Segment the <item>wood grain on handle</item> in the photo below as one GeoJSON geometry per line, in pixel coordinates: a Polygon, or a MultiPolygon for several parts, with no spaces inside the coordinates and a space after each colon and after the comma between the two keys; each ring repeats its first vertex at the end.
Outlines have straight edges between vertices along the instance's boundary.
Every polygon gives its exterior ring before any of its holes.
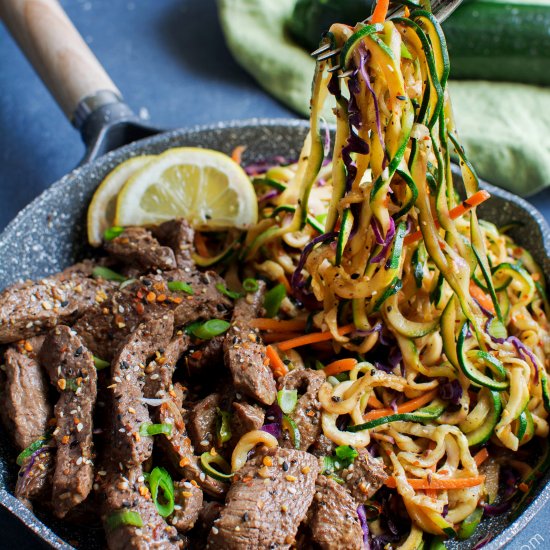
{"type": "Polygon", "coordinates": [[[0,16],[68,118],[71,119],[80,100],[101,90],[109,90],[121,96],[117,88],[56,0],[0,0],[0,16]]]}

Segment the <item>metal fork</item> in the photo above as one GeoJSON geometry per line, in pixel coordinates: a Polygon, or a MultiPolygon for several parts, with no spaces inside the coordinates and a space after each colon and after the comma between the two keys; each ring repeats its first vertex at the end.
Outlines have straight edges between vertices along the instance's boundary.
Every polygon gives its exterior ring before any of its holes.
{"type": "MultiPolygon", "coordinates": [[[[432,12],[439,22],[443,22],[462,2],[462,0],[431,0],[431,8],[432,12]]],[[[310,54],[319,61],[324,60],[340,53],[341,48],[330,50],[330,44],[325,44],[310,54]]],[[[388,12],[388,18],[393,18],[402,16],[405,8],[402,4],[391,8],[388,12]]],[[[424,0],[417,0],[419,7],[426,3],[424,0]]],[[[332,67],[332,71],[340,69],[338,67],[332,67]]]]}

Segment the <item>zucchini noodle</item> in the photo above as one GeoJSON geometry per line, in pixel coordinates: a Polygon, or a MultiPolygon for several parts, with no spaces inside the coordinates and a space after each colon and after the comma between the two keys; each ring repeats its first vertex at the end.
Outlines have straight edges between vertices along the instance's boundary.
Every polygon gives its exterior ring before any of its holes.
{"type": "MultiPolygon", "coordinates": [[[[313,347],[313,356],[354,357],[358,362],[350,371],[328,378],[319,391],[323,434],[337,445],[376,448],[413,523],[403,548],[415,547],[425,534],[452,536],[462,522],[489,498],[473,455],[483,446],[511,454],[537,437],[547,438],[550,397],[547,375],[550,336],[544,276],[529,253],[514,242],[504,229],[478,218],[474,202],[480,191],[477,177],[458,140],[447,85],[449,62],[442,30],[430,12],[417,9],[408,16],[375,24],[359,23],[353,28],[335,23],[320,44],[338,53],[317,63],[311,105],[311,128],[297,163],[271,169],[265,177],[283,183],[286,189],[261,203],[259,224],[247,234],[244,257],[261,275],[276,284],[287,277],[294,306],[279,314],[285,318],[309,318],[309,330],[330,331],[333,345],[327,353],[326,342],[313,347]],[[331,158],[325,158],[319,114],[327,96],[334,100],[337,120],[331,158]],[[459,157],[463,182],[460,190],[454,188],[450,156],[459,157]],[[356,331],[341,333],[340,329],[352,323],[356,331]],[[420,481],[434,482],[435,489],[426,489],[420,481]],[[464,480],[480,478],[477,484],[464,485],[464,480]]],[[[310,356],[303,352],[304,365],[310,356]]]]}

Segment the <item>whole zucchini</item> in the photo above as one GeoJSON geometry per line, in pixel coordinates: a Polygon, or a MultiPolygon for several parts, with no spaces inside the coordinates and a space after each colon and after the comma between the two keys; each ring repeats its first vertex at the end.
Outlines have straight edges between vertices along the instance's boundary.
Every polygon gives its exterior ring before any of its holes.
{"type": "MultiPolygon", "coordinates": [[[[446,36],[451,62],[451,77],[457,79],[478,79],[543,84],[550,84],[550,0],[470,0],[464,2],[443,25],[446,36]]],[[[318,46],[320,36],[335,21],[352,25],[370,15],[375,0],[298,0],[288,27],[294,38],[305,48],[312,50],[318,46]]]]}

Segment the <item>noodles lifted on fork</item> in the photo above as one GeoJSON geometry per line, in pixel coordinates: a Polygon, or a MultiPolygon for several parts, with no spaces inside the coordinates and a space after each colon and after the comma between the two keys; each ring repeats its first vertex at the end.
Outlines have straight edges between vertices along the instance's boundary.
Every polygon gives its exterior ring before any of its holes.
{"type": "Polygon", "coordinates": [[[484,197],[474,170],[459,143],[447,87],[449,64],[443,32],[430,12],[417,10],[402,18],[351,27],[335,23],[320,44],[336,54],[317,62],[312,91],[310,129],[297,164],[273,167],[260,173],[255,182],[269,190],[261,200],[262,218],[245,240],[246,258],[259,273],[276,282],[289,279],[299,306],[287,299],[281,305],[288,318],[309,318],[311,326],[330,332],[337,353],[358,359],[339,377],[330,376],[320,391],[323,432],[333,443],[359,448],[376,446],[413,523],[408,548],[425,532],[437,535],[448,534],[488,499],[488,487],[474,457],[482,444],[515,452],[535,437],[548,437],[549,394],[546,371],[550,343],[543,275],[528,252],[514,243],[504,229],[479,219],[475,207],[484,197]],[[331,159],[319,113],[329,95],[335,100],[336,130],[331,159]],[[450,161],[453,153],[460,159],[464,200],[454,186],[450,161]],[[388,352],[384,366],[368,358],[381,344],[388,352]],[[352,322],[353,331],[341,330],[352,322]]]}

